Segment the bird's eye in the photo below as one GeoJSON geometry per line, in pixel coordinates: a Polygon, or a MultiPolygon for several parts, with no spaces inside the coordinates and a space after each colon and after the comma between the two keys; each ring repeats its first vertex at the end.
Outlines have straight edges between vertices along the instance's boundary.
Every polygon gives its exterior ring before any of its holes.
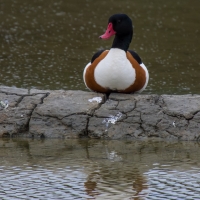
{"type": "Polygon", "coordinates": [[[122,20],[117,20],[117,23],[120,23],[121,21],[122,20]]]}

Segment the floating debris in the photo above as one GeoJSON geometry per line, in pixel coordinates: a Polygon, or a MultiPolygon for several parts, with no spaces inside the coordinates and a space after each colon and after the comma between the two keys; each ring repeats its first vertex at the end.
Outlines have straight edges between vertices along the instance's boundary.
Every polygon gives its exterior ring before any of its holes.
{"type": "Polygon", "coordinates": [[[94,102],[101,103],[102,102],[102,98],[100,97],[92,97],[94,98],[87,100],[90,102],[94,102]]]}
{"type": "Polygon", "coordinates": [[[8,105],[8,100],[4,100],[6,101],[0,101],[0,106],[5,109],[8,108],[9,104],[8,105]]]}
{"type": "Polygon", "coordinates": [[[122,113],[120,111],[116,116],[112,115],[111,115],[107,118],[104,119],[102,123],[104,124],[105,122],[106,126],[106,132],[109,125],[110,124],[114,124],[122,117],[122,113]]]}

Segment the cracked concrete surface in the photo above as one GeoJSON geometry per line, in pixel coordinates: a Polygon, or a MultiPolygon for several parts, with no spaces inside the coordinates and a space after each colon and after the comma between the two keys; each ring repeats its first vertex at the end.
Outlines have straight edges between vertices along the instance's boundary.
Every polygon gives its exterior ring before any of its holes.
{"type": "Polygon", "coordinates": [[[29,122],[33,111],[38,104],[42,103],[42,99],[46,96],[46,93],[34,93],[30,94],[28,90],[15,88],[5,87],[1,86],[0,89],[0,101],[3,101],[8,100],[9,105],[8,108],[4,109],[3,107],[0,107],[0,137],[9,136],[13,136],[27,132],[29,128],[29,122]]]}
{"type": "Polygon", "coordinates": [[[106,95],[99,93],[79,91],[66,91],[62,90],[52,91],[32,89],[30,90],[25,89],[0,86],[0,101],[8,100],[9,104],[8,108],[0,107],[0,137],[9,136],[41,137],[56,138],[75,138],[84,137],[95,138],[118,139],[126,138],[135,139],[157,138],[183,140],[200,140],[200,95],[155,95],[121,94],[113,93],[106,97],[106,95]],[[92,101],[88,101],[96,97],[102,98],[102,102],[92,101]]]}

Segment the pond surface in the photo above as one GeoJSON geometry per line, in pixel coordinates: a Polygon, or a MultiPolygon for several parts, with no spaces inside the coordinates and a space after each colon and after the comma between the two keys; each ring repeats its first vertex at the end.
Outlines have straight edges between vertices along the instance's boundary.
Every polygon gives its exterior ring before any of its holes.
{"type": "Polygon", "coordinates": [[[151,199],[155,200],[168,199],[191,199],[198,200],[200,193],[200,144],[192,142],[178,142],[146,141],[111,141],[89,140],[42,140],[20,139],[1,139],[0,142],[0,187],[1,185],[0,196],[1,199],[68,199],[95,199],[136,200],[151,199]]]}
{"type": "Polygon", "coordinates": [[[138,52],[150,73],[150,81],[148,86],[144,93],[171,94],[199,93],[200,89],[199,79],[200,81],[200,62],[199,58],[200,52],[200,42],[199,38],[200,26],[199,27],[200,14],[199,10],[200,4],[200,0],[180,0],[174,1],[156,0],[152,1],[146,0],[123,0],[98,1],[88,0],[35,0],[31,1],[23,0],[0,0],[0,7],[0,85],[13,86],[27,88],[50,89],[75,89],[86,90],[82,78],[82,73],[85,66],[90,60],[92,56],[97,50],[105,48],[109,49],[113,40],[103,41],[99,40],[98,36],[105,32],[109,16],[116,13],[126,13],[132,18],[134,25],[134,36],[130,48],[138,52]]]}

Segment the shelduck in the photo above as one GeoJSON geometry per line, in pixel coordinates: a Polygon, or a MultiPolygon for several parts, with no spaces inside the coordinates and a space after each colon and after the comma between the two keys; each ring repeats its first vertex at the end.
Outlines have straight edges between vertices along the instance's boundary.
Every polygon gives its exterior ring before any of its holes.
{"type": "Polygon", "coordinates": [[[115,35],[114,41],[110,50],[101,50],[94,54],[91,60],[86,66],[83,73],[83,77],[86,87],[93,91],[104,93],[118,92],[123,93],[127,93],[142,92],[146,87],[148,83],[149,77],[148,71],[146,67],[137,53],[133,51],[128,49],[132,39],[133,34],[133,30],[132,21],[126,14],[115,14],[109,18],[106,32],[99,37],[102,39],[109,39],[111,36],[115,35]]]}

